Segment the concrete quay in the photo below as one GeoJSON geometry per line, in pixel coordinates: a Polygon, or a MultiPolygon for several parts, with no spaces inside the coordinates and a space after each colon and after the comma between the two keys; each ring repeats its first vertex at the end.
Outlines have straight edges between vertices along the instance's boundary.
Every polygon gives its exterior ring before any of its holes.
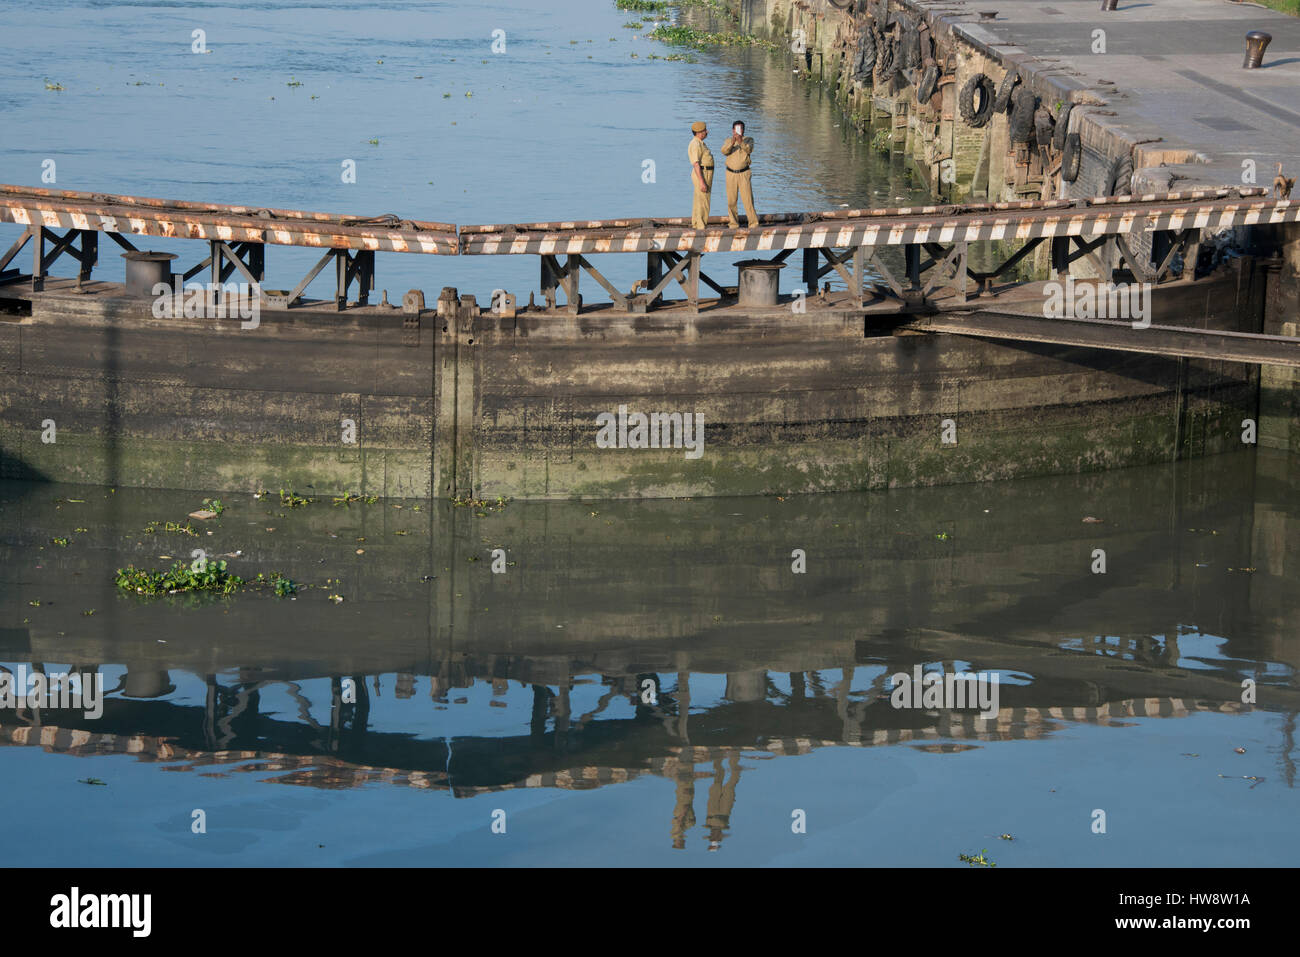
{"type": "MultiPolygon", "coordinates": [[[[1269,186],[1280,161],[1289,175],[1295,175],[1300,161],[1300,19],[1254,4],[1214,0],[1185,0],[1179,3],[1122,1],[1116,11],[1104,12],[1094,0],[1002,0],[977,5],[953,0],[904,0],[904,5],[942,21],[972,45],[1021,72],[1022,79],[1045,99],[1074,100],[1080,113],[1076,128],[1087,145],[1108,137],[1135,148],[1135,194],[1191,186],[1256,182],[1269,186]],[[1273,36],[1260,68],[1244,69],[1245,34],[1259,29],[1273,36]],[[975,8],[997,10],[996,20],[981,19],[975,8]]],[[[1093,178],[1081,176],[1067,193],[1071,196],[1097,195],[1103,191],[1093,178]]]]}

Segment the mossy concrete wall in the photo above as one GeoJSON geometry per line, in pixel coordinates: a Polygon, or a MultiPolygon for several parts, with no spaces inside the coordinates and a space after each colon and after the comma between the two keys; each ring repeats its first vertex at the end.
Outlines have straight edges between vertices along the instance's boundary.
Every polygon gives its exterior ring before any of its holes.
{"type": "MultiPolygon", "coordinates": [[[[118,296],[43,293],[33,301],[32,315],[0,322],[0,467],[4,475],[127,486],[241,490],[289,488],[319,495],[353,492],[391,497],[618,498],[800,493],[970,482],[1155,462],[1238,447],[1240,419],[1256,413],[1259,373],[1249,366],[932,334],[894,334],[859,312],[814,305],[801,315],[788,308],[624,315],[606,309],[576,316],[534,310],[504,319],[453,293],[417,318],[393,310],[263,313],[258,329],[241,330],[237,320],[153,320],[145,303],[118,296]],[[600,448],[596,440],[600,413],[617,413],[621,405],[630,412],[697,413],[704,418],[704,450],[600,448]],[[953,422],[955,442],[943,441],[946,419],[953,422]]],[[[1247,261],[1213,280],[1162,289],[1153,321],[1185,324],[1192,315],[1216,328],[1257,328],[1262,289],[1247,261]]]]}

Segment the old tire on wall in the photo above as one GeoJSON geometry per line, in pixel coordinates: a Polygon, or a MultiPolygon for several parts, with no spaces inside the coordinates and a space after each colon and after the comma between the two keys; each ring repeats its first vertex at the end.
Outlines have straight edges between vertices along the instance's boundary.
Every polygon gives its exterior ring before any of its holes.
{"type": "Polygon", "coordinates": [[[991,79],[983,73],[979,73],[969,79],[964,85],[959,93],[958,102],[959,111],[964,122],[972,128],[981,128],[988,124],[994,112],[993,105],[995,96],[994,85],[991,79]]]}
{"type": "Polygon", "coordinates": [[[1062,180],[1067,183],[1073,183],[1078,179],[1082,152],[1080,135],[1076,133],[1068,133],[1064,139],[1062,150],[1061,173],[1062,180]]]}
{"type": "Polygon", "coordinates": [[[1028,143],[1034,131],[1033,123],[1038,97],[1026,87],[1016,89],[1012,98],[1012,107],[1009,123],[1009,134],[1010,142],[1017,145],[1028,143]]]}
{"type": "Polygon", "coordinates": [[[881,83],[890,83],[899,71],[900,66],[897,60],[897,43],[890,38],[884,37],[878,49],[877,64],[877,75],[881,83]]]}
{"type": "Polygon", "coordinates": [[[918,105],[924,104],[932,97],[937,87],[939,76],[938,64],[931,61],[926,67],[917,86],[917,101],[918,105]]]}
{"type": "Polygon", "coordinates": [[[1057,118],[1052,141],[1052,147],[1059,152],[1063,150],[1068,131],[1069,120],[1074,104],[1066,103],[1057,118]]]}
{"type": "Polygon", "coordinates": [[[913,24],[903,35],[902,39],[903,47],[902,64],[905,68],[914,69],[921,66],[921,57],[920,36],[917,27],[913,24]]]}
{"type": "Polygon", "coordinates": [[[855,67],[855,75],[864,76],[873,72],[877,57],[877,37],[874,26],[865,29],[859,46],[857,63],[855,67]]]}
{"type": "Polygon", "coordinates": [[[1128,153],[1124,153],[1112,162],[1107,176],[1105,196],[1125,196],[1131,194],[1131,184],[1133,172],[1132,156],[1128,153]]]}
{"type": "Polygon", "coordinates": [[[999,85],[993,105],[994,114],[1006,111],[1010,104],[1011,95],[1014,88],[1019,81],[1019,76],[1016,70],[1012,69],[1007,71],[999,85]]]}

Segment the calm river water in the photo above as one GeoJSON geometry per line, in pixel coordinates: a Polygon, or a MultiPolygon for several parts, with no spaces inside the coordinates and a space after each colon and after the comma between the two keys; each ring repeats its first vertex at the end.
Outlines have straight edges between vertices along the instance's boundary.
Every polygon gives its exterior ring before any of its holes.
{"type": "MultiPolygon", "coordinates": [[[[11,672],[98,672],[106,682],[103,714],[0,707],[0,831],[8,857],[51,865],[819,864],[964,867],[957,855],[986,853],[997,865],[1292,865],[1296,856],[1297,575],[1300,511],[1284,464],[1260,451],[1173,466],[965,487],[806,498],[510,505],[492,512],[419,502],[281,507],[277,497],[224,496],[225,512],[190,532],[170,532],[205,496],[182,492],[0,483],[0,663],[11,672]],[[114,570],[188,561],[197,547],[246,578],[278,571],[300,584],[296,598],[248,593],[204,601],[117,595],[114,570]],[[894,708],[891,675],[916,668],[997,676],[999,700],[987,721],[968,709],[894,708]]],[[[759,145],[755,183],[762,211],[898,203],[919,197],[903,168],[884,165],[777,53],[730,49],[673,62],[607,0],[530,3],[55,3],[7,10],[0,80],[0,181],[34,184],[52,158],[59,187],[473,223],[688,213],[685,147],[693,119],[709,121],[715,146],[732,117],[745,117],[759,145]],[[340,182],[344,160],[356,160],[357,183],[340,182]],[[505,30],[506,52],[491,52],[493,30],[505,30]],[[190,52],[199,28],[211,53],[190,52]]],[[[536,264],[389,256],[379,259],[380,288],[529,289],[536,264]]],[[[313,257],[272,249],[267,264],[295,281],[313,257]]]]}
{"type": "MultiPolygon", "coordinates": [[[[688,150],[692,122],[707,121],[716,161],[732,120],[743,118],[756,141],[754,189],[760,212],[899,205],[925,197],[900,162],[892,166],[846,126],[817,84],[794,77],[786,56],[766,49],[732,48],[690,53],[695,62],[664,60],[680,50],[646,38],[656,21],[617,10],[612,0],[339,3],[323,2],[190,3],[54,0],[5,12],[6,56],[0,67],[0,113],[8,132],[0,146],[0,182],[40,185],[45,162],[53,159],[58,188],[369,215],[393,212],[405,218],[468,224],[691,214],[688,150]],[[194,53],[193,31],[202,30],[207,54],[194,53]],[[355,183],[342,181],[346,161],[355,162],[355,183]]],[[[397,302],[407,288],[422,288],[431,302],[445,284],[485,301],[497,286],[522,294],[537,288],[538,266],[532,257],[444,258],[380,253],[375,284],[397,302]]],[[[291,288],[320,256],[309,251],[272,248],[267,255],[267,285],[291,288]]],[[[644,274],[643,256],[597,259],[622,289],[644,274]]],[[[187,265],[206,256],[205,244],[150,241],[150,247],[179,253],[187,265]]],[[[120,278],[117,250],[105,248],[103,278],[120,278]]],[[[725,215],[725,191],[720,171],[712,214],[725,215]]],[[[310,295],[330,295],[332,274],[310,286],[310,295]]]]}

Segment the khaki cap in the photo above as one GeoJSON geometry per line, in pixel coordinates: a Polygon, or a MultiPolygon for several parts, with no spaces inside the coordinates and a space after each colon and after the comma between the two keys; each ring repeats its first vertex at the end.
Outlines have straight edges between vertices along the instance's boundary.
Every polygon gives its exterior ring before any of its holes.
{"type": "Polygon", "coordinates": [[[706,123],[699,121],[692,124],[691,129],[692,133],[697,133],[706,131],[707,127],[706,123]]]}

